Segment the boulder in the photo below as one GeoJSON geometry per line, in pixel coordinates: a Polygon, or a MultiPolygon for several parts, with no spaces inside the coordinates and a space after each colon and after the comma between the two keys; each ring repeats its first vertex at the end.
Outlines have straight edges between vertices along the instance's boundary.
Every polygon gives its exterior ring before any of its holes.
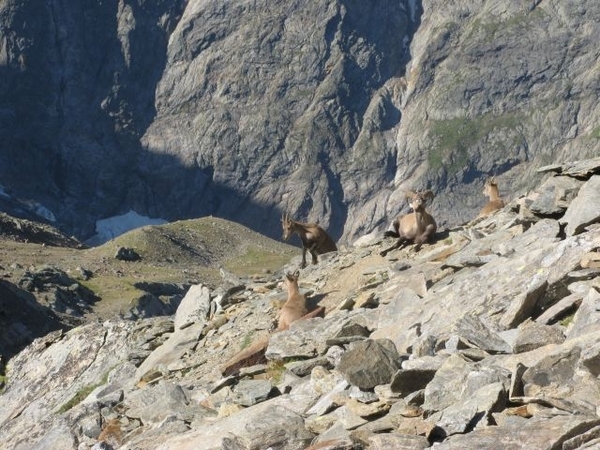
{"type": "Polygon", "coordinates": [[[205,286],[200,284],[191,286],[180,303],[175,314],[175,325],[176,329],[181,329],[196,323],[204,324],[207,321],[210,310],[211,300],[210,290],[205,286]]]}
{"type": "Polygon", "coordinates": [[[600,175],[594,175],[582,186],[576,198],[570,204],[560,222],[566,225],[565,232],[567,236],[578,234],[587,226],[593,223],[600,221],[600,175]]]}
{"type": "Polygon", "coordinates": [[[558,216],[563,215],[571,202],[577,195],[583,183],[583,182],[574,178],[565,176],[557,176],[549,178],[537,190],[540,194],[529,207],[531,211],[538,215],[545,216],[558,216]]]}
{"type": "Polygon", "coordinates": [[[343,354],[336,368],[344,377],[349,383],[362,389],[372,389],[377,385],[390,383],[393,375],[400,367],[400,357],[393,343],[389,340],[380,339],[380,340],[368,339],[364,341],[355,343],[347,352],[343,354]]]}

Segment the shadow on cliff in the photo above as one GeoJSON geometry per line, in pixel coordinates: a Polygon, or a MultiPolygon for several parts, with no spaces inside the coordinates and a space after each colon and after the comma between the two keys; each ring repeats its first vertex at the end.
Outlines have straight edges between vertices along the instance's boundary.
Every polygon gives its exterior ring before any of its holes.
{"type": "MultiPolygon", "coordinates": [[[[78,9],[75,14],[65,10],[51,11],[52,23],[77,27],[63,37],[60,33],[40,41],[50,44],[42,57],[63,64],[56,87],[57,97],[58,124],[46,133],[31,132],[51,108],[47,105],[34,111],[41,118],[34,120],[22,135],[40,136],[38,140],[16,146],[15,155],[30,147],[34,156],[24,163],[22,173],[43,173],[48,180],[37,192],[53,192],[58,207],[75,211],[65,222],[70,232],[81,236],[90,230],[80,226],[84,212],[89,223],[92,219],[122,214],[131,208],[140,214],[174,220],[212,215],[235,221],[267,236],[280,240],[281,228],[279,221],[282,211],[277,204],[261,204],[251,200],[252,192],[241,192],[215,179],[213,167],[188,167],[175,157],[148,153],[139,141],[156,117],[156,89],[167,63],[168,37],[184,8],[184,0],[152,8],[134,3],[128,4],[135,24],[127,23],[128,17],[112,0],[107,7],[93,6],[78,9]],[[156,17],[170,16],[173,23],[159,25],[156,17]],[[49,136],[50,152],[39,142],[49,136]],[[83,56],[81,69],[70,58],[83,56]],[[96,18],[90,23],[78,21],[79,16],[96,18]],[[84,157],[78,153],[84,148],[93,155],[84,157]],[[84,81],[73,83],[75,74],[84,81]]],[[[361,38],[378,45],[376,54],[385,58],[373,58],[366,69],[349,57],[344,64],[343,75],[351,88],[336,91],[343,117],[352,115],[362,119],[369,104],[371,94],[392,77],[402,75],[410,58],[409,45],[420,22],[423,9],[421,1],[416,0],[406,23],[396,20],[399,14],[405,15],[401,4],[389,2],[384,13],[373,6],[364,14],[364,4],[355,0],[347,0],[344,21],[328,25],[327,36],[331,44],[339,25],[343,30],[342,48],[349,51],[361,38]],[[398,46],[398,36],[408,36],[408,42],[398,46]],[[383,16],[385,23],[373,26],[383,16]]],[[[341,237],[348,217],[348,205],[344,200],[344,188],[339,171],[335,171],[328,155],[323,155],[320,162],[330,188],[331,224],[328,231],[336,241],[341,237]]],[[[356,129],[348,133],[341,129],[343,124],[333,121],[336,150],[341,153],[354,144],[358,134],[356,129]]],[[[381,131],[389,129],[401,120],[399,111],[390,109],[381,122],[381,131]]],[[[52,69],[45,69],[41,74],[29,73],[30,82],[43,78],[52,79],[52,69]]],[[[309,209],[302,209],[298,215],[308,215],[309,209]]],[[[396,171],[386,167],[386,175],[396,171]]],[[[385,164],[396,164],[389,157],[385,164]]]]}
{"type": "MultiPolygon", "coordinates": [[[[405,11],[402,4],[391,2],[367,8],[357,0],[344,0],[345,14],[336,16],[326,27],[327,50],[338,38],[339,43],[351,56],[343,61],[343,76],[351,88],[348,92],[340,88],[335,94],[339,100],[339,105],[344,114],[327,116],[332,118],[333,135],[329,140],[335,148],[331,149],[330,153],[343,152],[354,144],[359,130],[347,133],[344,125],[352,126],[351,121],[347,124],[338,121],[352,115],[362,119],[371,101],[372,94],[379,89],[391,78],[404,75],[407,65],[411,58],[409,50],[413,37],[420,25],[423,9],[422,0],[411,1],[411,10],[405,11]],[[377,46],[373,53],[381,57],[373,57],[366,68],[359,64],[352,50],[357,43],[365,41],[377,46]],[[335,35],[341,28],[341,37],[335,35]]],[[[212,215],[237,222],[253,230],[277,240],[281,239],[281,226],[279,221],[282,211],[277,204],[264,205],[252,200],[252,192],[242,192],[215,180],[213,167],[185,167],[177,158],[156,154],[149,154],[141,148],[137,157],[150,160],[138,173],[139,179],[146,180],[147,191],[136,198],[144,198],[144,213],[169,220],[184,219],[212,215]]],[[[341,174],[333,169],[335,163],[330,160],[332,156],[323,150],[318,157],[318,161],[327,181],[331,214],[328,232],[337,242],[341,238],[349,214],[341,174]]],[[[402,119],[400,111],[387,105],[386,112],[380,123],[380,131],[389,130],[402,119]]],[[[309,201],[297,211],[299,218],[307,216],[313,204],[309,201]]],[[[139,123],[144,129],[138,131],[141,136],[154,117],[139,123]]],[[[164,68],[165,61],[158,60],[153,63],[154,67],[164,68]]],[[[384,172],[392,178],[395,172],[391,167],[384,172]]],[[[386,158],[386,165],[396,164],[393,158],[386,158]]],[[[155,77],[147,80],[148,86],[159,79],[155,77]]],[[[159,42],[160,48],[167,43],[159,42]]]]}

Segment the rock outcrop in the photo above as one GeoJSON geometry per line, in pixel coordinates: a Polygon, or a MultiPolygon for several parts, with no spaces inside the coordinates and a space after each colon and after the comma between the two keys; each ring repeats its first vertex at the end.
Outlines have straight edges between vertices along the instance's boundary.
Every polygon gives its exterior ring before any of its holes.
{"type": "Polygon", "coordinates": [[[12,357],[35,338],[44,336],[50,332],[61,329],[63,325],[60,320],[51,308],[39,304],[34,295],[5,280],[0,280],[0,365],[3,364],[1,360],[12,357]]]}
{"type": "Polygon", "coordinates": [[[438,234],[436,242],[416,252],[413,246],[381,258],[382,238],[360,239],[360,245],[327,254],[323,260],[302,270],[300,288],[311,305],[325,307],[326,316],[294,321],[287,330],[273,334],[273,322],[286,295],[280,282],[283,273],[300,264],[299,255],[278,274],[247,278],[235,290],[235,301],[200,285],[191,287],[174,316],[87,324],[67,332],[57,331],[40,338],[8,361],[5,387],[0,397],[0,431],[6,448],[117,449],[334,449],[452,449],[456,448],[563,449],[593,448],[600,444],[600,316],[600,256],[600,203],[588,190],[596,184],[596,175],[577,175],[581,186],[568,196],[556,195],[554,208],[549,200],[557,185],[567,186],[568,170],[557,170],[531,194],[509,202],[501,211],[438,234]],[[241,350],[266,341],[268,345],[260,362],[250,361],[230,376],[222,377],[219,366],[241,350]],[[542,199],[548,210],[564,209],[563,215],[538,215],[530,207],[542,199]]]}

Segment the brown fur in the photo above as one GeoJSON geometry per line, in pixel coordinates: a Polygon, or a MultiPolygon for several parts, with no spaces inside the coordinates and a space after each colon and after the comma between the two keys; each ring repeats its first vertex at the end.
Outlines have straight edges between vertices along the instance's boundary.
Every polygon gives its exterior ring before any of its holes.
{"type": "Polygon", "coordinates": [[[297,271],[293,274],[287,272],[285,280],[288,292],[288,299],[282,307],[279,314],[277,331],[282,331],[288,329],[291,323],[301,318],[307,314],[306,299],[304,295],[300,293],[298,285],[299,271],[297,271]]]}
{"type": "MultiPolygon", "coordinates": [[[[299,319],[306,319],[324,315],[325,307],[319,307],[309,313],[307,311],[305,296],[299,292],[298,284],[299,270],[292,274],[288,273],[285,280],[288,292],[288,299],[281,308],[278,320],[278,327],[276,332],[287,330],[291,323],[299,319]]],[[[221,373],[225,376],[233,375],[238,372],[242,368],[257,364],[266,363],[265,353],[269,343],[269,336],[264,336],[237,354],[221,366],[221,373]]]]}
{"type": "Polygon", "coordinates": [[[486,180],[484,187],[483,194],[489,198],[488,202],[481,210],[478,217],[486,216],[498,210],[503,208],[505,204],[502,198],[500,197],[497,183],[496,183],[494,178],[486,180]]]}
{"type": "Polygon", "coordinates": [[[115,448],[119,447],[122,442],[122,432],[120,423],[118,419],[112,419],[107,421],[98,438],[98,442],[103,442],[115,448]]]}
{"type": "Polygon", "coordinates": [[[283,239],[288,240],[294,233],[298,234],[303,244],[302,255],[302,261],[301,268],[306,267],[306,251],[310,252],[312,259],[312,264],[317,264],[317,257],[318,255],[338,250],[337,246],[324,229],[317,224],[313,223],[303,223],[292,220],[287,214],[284,214],[281,219],[283,231],[283,239]]]}
{"type": "Polygon", "coordinates": [[[425,209],[427,201],[433,199],[434,195],[432,191],[427,190],[422,192],[408,191],[406,195],[413,212],[396,218],[392,223],[394,231],[389,231],[384,234],[387,236],[391,236],[399,238],[395,244],[381,252],[381,256],[385,256],[390,251],[404,246],[410,243],[416,244],[415,249],[418,251],[423,243],[430,241],[434,236],[437,229],[437,225],[434,219],[425,209]]]}
{"type": "Polygon", "coordinates": [[[225,376],[229,376],[239,372],[240,369],[244,367],[248,367],[253,365],[266,363],[265,353],[269,342],[269,336],[265,336],[260,339],[241,351],[221,366],[221,373],[225,376]]]}

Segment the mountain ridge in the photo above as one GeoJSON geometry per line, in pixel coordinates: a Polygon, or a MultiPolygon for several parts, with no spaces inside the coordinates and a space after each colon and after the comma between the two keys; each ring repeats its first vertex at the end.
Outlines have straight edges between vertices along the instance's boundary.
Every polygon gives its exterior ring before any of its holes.
{"type": "Polygon", "coordinates": [[[56,218],[55,226],[83,240],[94,234],[95,221],[129,212],[170,221],[213,215],[239,222],[273,237],[278,235],[277,219],[285,211],[301,220],[321,222],[338,241],[349,242],[370,231],[383,229],[391,218],[407,208],[403,191],[430,188],[438,195],[431,207],[446,227],[462,223],[479,208],[479,192],[487,176],[497,176],[506,197],[518,197],[535,185],[536,168],[546,164],[594,157],[599,147],[596,68],[600,7],[581,0],[567,8],[558,0],[506,5],[501,1],[444,3],[437,0],[382,2],[376,5],[332,0],[318,5],[290,2],[274,5],[265,0],[239,3],[121,1],[71,7],[58,0],[34,3],[12,0],[0,7],[3,35],[0,54],[0,73],[7,82],[0,90],[0,179],[15,209],[32,212],[39,204],[56,218]]]}

